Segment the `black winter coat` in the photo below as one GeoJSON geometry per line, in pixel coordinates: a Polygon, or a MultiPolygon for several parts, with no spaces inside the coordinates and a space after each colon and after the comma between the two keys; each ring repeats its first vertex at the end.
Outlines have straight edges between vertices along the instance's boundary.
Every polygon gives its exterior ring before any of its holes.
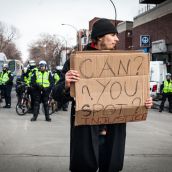
{"type": "MultiPolygon", "coordinates": [[[[98,125],[88,126],[87,125],[83,126],[74,126],[75,114],[75,103],[74,99],[70,97],[70,90],[65,90],[65,74],[70,68],[70,61],[68,60],[65,64],[63,70],[63,74],[61,79],[58,83],[57,88],[57,92],[56,96],[58,101],[60,101],[64,103],[71,100],[72,102],[71,115],[71,119],[70,152],[70,170],[73,172],[96,172],[99,167],[100,167],[99,160],[100,139],[100,135],[99,131],[102,126],[98,125]]],[[[106,125],[107,132],[106,139],[106,150],[105,154],[106,168],[106,172],[114,172],[122,170],[123,166],[125,148],[126,128],[126,123],[121,124],[112,124],[106,125]]],[[[96,50],[89,45],[84,49],[89,50],[96,50]]]]}

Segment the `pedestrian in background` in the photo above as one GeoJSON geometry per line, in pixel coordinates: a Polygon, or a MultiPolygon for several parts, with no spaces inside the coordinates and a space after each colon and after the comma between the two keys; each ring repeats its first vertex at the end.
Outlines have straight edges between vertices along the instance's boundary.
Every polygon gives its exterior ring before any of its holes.
{"type": "MultiPolygon", "coordinates": [[[[72,100],[71,117],[71,126],[70,159],[70,172],[96,172],[97,170],[100,172],[118,172],[122,170],[123,166],[125,148],[126,130],[126,123],[117,124],[99,125],[92,125],[74,126],[75,114],[75,103],[74,99],[70,97],[70,86],[72,82],[77,82],[80,78],[78,71],[74,70],[70,70],[70,61],[68,60],[65,64],[63,70],[65,72],[65,76],[59,81],[58,86],[58,99],[64,102],[72,100]]],[[[100,19],[94,23],[92,30],[91,36],[92,42],[86,46],[85,50],[89,51],[90,50],[94,51],[99,50],[114,50],[116,45],[119,40],[117,36],[118,33],[116,27],[107,19],[100,19]]],[[[152,99],[148,98],[145,103],[146,108],[150,108],[152,105],[152,99]]]]}
{"type": "Polygon", "coordinates": [[[8,68],[8,64],[3,64],[3,69],[1,75],[1,89],[3,90],[5,101],[5,106],[2,107],[4,108],[11,108],[11,94],[13,83],[13,75],[9,69],[8,68]]]}
{"type": "Polygon", "coordinates": [[[168,73],[166,75],[166,80],[164,80],[160,88],[160,92],[162,95],[162,100],[160,105],[159,112],[162,112],[164,108],[164,105],[166,101],[166,99],[168,99],[169,105],[169,112],[172,113],[172,84],[171,75],[172,74],[168,73]]]}

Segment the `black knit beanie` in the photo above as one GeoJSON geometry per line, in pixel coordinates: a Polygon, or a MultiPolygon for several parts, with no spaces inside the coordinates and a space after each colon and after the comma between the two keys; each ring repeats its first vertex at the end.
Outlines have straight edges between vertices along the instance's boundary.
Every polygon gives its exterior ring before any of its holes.
{"type": "Polygon", "coordinates": [[[92,28],[91,39],[94,39],[98,37],[102,36],[106,34],[113,33],[118,33],[117,29],[116,28],[111,22],[110,20],[106,19],[100,19],[94,23],[92,28]]]}

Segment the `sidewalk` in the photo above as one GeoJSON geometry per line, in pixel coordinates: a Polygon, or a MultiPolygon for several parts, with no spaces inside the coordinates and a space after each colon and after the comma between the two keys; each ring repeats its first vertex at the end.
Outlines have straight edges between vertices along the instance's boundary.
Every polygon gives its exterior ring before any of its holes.
{"type": "MultiPolygon", "coordinates": [[[[18,116],[15,112],[15,100],[13,100],[11,109],[0,109],[0,172],[69,172],[69,168],[70,136],[70,109],[68,112],[60,111],[51,116],[53,122],[46,122],[45,117],[41,111],[36,122],[31,122],[30,119],[33,115],[29,114],[22,116],[18,116]]],[[[127,123],[127,133],[125,157],[123,172],[171,172],[172,170],[172,115],[165,111],[159,113],[157,109],[150,109],[147,120],[140,122],[131,122],[127,123]]],[[[160,101],[155,103],[155,106],[159,106],[160,101]]]]}

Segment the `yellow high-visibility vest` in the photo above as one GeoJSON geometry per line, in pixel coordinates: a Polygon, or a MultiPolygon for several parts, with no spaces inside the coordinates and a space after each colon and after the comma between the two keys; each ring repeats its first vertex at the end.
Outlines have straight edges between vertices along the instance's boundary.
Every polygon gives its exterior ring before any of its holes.
{"type": "Polygon", "coordinates": [[[0,85],[2,85],[2,72],[0,72],[0,85]]]}
{"type": "Polygon", "coordinates": [[[37,71],[36,74],[36,83],[43,87],[44,88],[46,88],[50,86],[50,83],[49,78],[50,72],[48,71],[43,72],[39,71],[37,71]]]}
{"type": "Polygon", "coordinates": [[[60,79],[59,75],[56,73],[55,72],[54,77],[55,84],[57,84],[60,79]]]}
{"type": "Polygon", "coordinates": [[[172,93],[172,83],[171,79],[169,83],[166,79],[164,82],[164,86],[163,91],[165,93],[172,93]]]}
{"type": "Polygon", "coordinates": [[[1,80],[2,84],[4,84],[9,80],[9,76],[8,76],[10,72],[11,71],[6,71],[8,72],[3,73],[5,72],[2,72],[2,82],[1,80]]]}
{"type": "Polygon", "coordinates": [[[36,71],[37,73],[38,69],[38,68],[35,67],[35,68],[30,71],[28,75],[28,78],[26,80],[26,84],[29,86],[31,82],[31,78],[34,72],[36,71]]]}

